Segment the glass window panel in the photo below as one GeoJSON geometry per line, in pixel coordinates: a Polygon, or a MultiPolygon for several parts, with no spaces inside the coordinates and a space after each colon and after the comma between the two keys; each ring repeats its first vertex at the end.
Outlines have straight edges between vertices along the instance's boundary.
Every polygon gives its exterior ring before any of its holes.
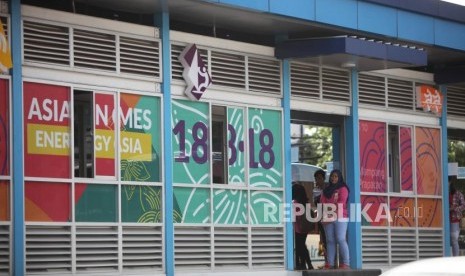
{"type": "Polygon", "coordinates": [[[163,209],[161,191],[162,191],[161,187],[136,185],[122,185],[121,189],[121,200],[122,222],[156,223],[162,222],[163,209]]]}
{"type": "Polygon", "coordinates": [[[281,224],[282,220],[282,210],[280,210],[281,205],[283,201],[283,192],[264,191],[260,190],[261,191],[252,191],[250,197],[250,202],[251,206],[250,210],[251,222],[256,225],[261,224],[281,224]]]}
{"type": "Polygon", "coordinates": [[[65,222],[70,221],[70,214],[71,196],[70,184],[66,183],[56,183],[34,182],[25,182],[25,217],[26,221],[57,222],[65,222]]]}
{"type": "Polygon", "coordinates": [[[247,217],[247,190],[215,189],[213,194],[214,210],[213,209],[214,217],[214,224],[245,224],[248,222],[247,217]]]}
{"type": "Polygon", "coordinates": [[[131,94],[121,94],[120,99],[120,124],[121,128],[120,139],[121,169],[121,174],[122,180],[127,181],[159,182],[161,177],[161,137],[163,136],[161,130],[161,124],[160,99],[156,97],[131,94]]]}
{"type": "Polygon", "coordinates": [[[210,223],[210,190],[205,188],[196,188],[174,187],[174,223],[210,223]]]}
{"type": "Polygon", "coordinates": [[[442,228],[443,215],[442,208],[442,199],[432,199],[418,198],[418,227],[427,227],[442,228]]]}
{"type": "Polygon", "coordinates": [[[442,166],[441,159],[441,147],[440,130],[434,128],[416,127],[415,131],[416,143],[416,159],[417,193],[424,195],[442,195],[442,175],[441,171],[442,166]]]}
{"type": "Polygon", "coordinates": [[[391,218],[392,220],[390,224],[393,227],[415,227],[416,219],[418,216],[418,210],[415,206],[415,202],[414,198],[396,197],[390,197],[390,206],[391,218]]]}
{"type": "Polygon", "coordinates": [[[75,222],[116,222],[118,217],[117,216],[117,185],[89,184],[84,184],[80,183],[75,185],[75,222]]]}
{"type": "Polygon", "coordinates": [[[382,193],[387,191],[386,186],[386,127],[385,123],[361,120],[359,124],[360,157],[360,164],[361,192],[380,192],[382,193]]]}
{"type": "Polygon", "coordinates": [[[248,108],[248,137],[249,151],[250,185],[254,187],[259,187],[274,188],[283,187],[283,164],[282,153],[283,149],[282,136],[282,120],[280,111],[255,108],[248,108]]]}
{"type": "Polygon", "coordinates": [[[36,177],[71,178],[70,133],[70,91],[69,87],[26,82],[23,83],[24,96],[23,100],[24,106],[24,156],[25,176],[36,177]]]}
{"type": "Polygon", "coordinates": [[[9,175],[10,157],[10,146],[9,135],[10,131],[9,102],[9,87],[8,80],[0,79],[0,175],[4,176],[9,175]]]}
{"type": "Polygon", "coordinates": [[[361,206],[362,210],[366,210],[361,217],[363,226],[387,226],[388,219],[390,215],[389,208],[387,202],[387,197],[382,196],[366,195],[361,195],[361,206]]]}
{"type": "Polygon", "coordinates": [[[0,180],[0,221],[9,221],[10,219],[10,191],[10,182],[8,181],[0,180]]]}
{"type": "Polygon", "coordinates": [[[193,184],[210,184],[210,168],[209,145],[209,104],[202,102],[196,102],[180,100],[172,100],[172,144],[174,156],[173,161],[173,180],[176,183],[193,184]]]}

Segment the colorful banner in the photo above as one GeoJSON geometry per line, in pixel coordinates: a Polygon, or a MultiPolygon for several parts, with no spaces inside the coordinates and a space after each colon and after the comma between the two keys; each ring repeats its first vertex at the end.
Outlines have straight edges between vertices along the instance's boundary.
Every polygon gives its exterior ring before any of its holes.
{"type": "Polygon", "coordinates": [[[360,120],[359,124],[360,154],[360,174],[361,192],[378,192],[383,193],[387,191],[386,184],[386,127],[385,123],[360,120]]]}
{"type": "Polygon", "coordinates": [[[115,130],[115,96],[112,94],[96,93],[94,100],[94,120],[95,133],[94,138],[95,160],[95,177],[104,176],[115,177],[115,166],[116,146],[115,137],[116,139],[115,130]]]}
{"type": "Polygon", "coordinates": [[[174,213],[174,223],[209,223],[211,218],[210,213],[211,208],[210,193],[210,189],[206,188],[196,188],[174,187],[174,200],[175,204],[174,213]]]}
{"type": "Polygon", "coordinates": [[[440,130],[434,128],[416,127],[416,161],[417,183],[417,193],[424,195],[442,195],[442,181],[441,150],[441,145],[440,130]]]}
{"type": "Polygon", "coordinates": [[[228,146],[228,184],[241,184],[245,183],[245,141],[244,110],[241,108],[228,107],[227,110],[228,134],[227,136],[228,146]]]}
{"type": "Polygon", "coordinates": [[[247,194],[247,190],[239,190],[219,189],[215,189],[213,193],[213,208],[214,224],[247,224],[248,220],[247,211],[248,201],[247,194]]]}
{"type": "Polygon", "coordinates": [[[444,98],[441,92],[437,89],[433,87],[425,85],[421,85],[416,87],[416,93],[417,107],[422,108],[426,112],[431,112],[439,116],[441,115],[443,107],[444,98]]]}
{"type": "Polygon", "coordinates": [[[122,222],[152,223],[158,223],[162,222],[163,207],[162,204],[161,187],[153,186],[131,185],[122,185],[121,202],[122,222]]]}
{"type": "Polygon", "coordinates": [[[120,101],[120,126],[121,130],[120,137],[121,169],[121,176],[123,181],[129,181],[160,182],[161,168],[161,122],[160,99],[157,97],[136,95],[132,94],[121,94],[120,101]]]}
{"type": "Polygon", "coordinates": [[[74,197],[75,201],[75,222],[116,222],[118,221],[117,185],[89,184],[75,183],[75,193],[74,197]]]}
{"type": "Polygon", "coordinates": [[[400,153],[401,175],[401,191],[413,191],[413,175],[412,152],[412,129],[409,127],[400,127],[400,136],[399,140],[400,146],[400,153]]]}
{"type": "Polygon", "coordinates": [[[387,226],[388,218],[390,214],[387,203],[387,197],[381,196],[361,195],[361,208],[365,211],[366,216],[361,217],[363,226],[387,226]]]}
{"type": "Polygon", "coordinates": [[[390,197],[390,206],[391,220],[392,218],[391,225],[393,227],[416,227],[415,222],[416,219],[421,213],[418,208],[415,208],[415,198],[394,197],[390,197]]]}
{"type": "Polygon", "coordinates": [[[418,198],[418,209],[422,212],[419,212],[418,221],[418,227],[429,227],[442,228],[443,224],[442,223],[443,219],[442,204],[442,199],[434,199],[418,198]]]}
{"type": "Polygon", "coordinates": [[[9,221],[10,219],[10,182],[5,180],[0,180],[0,221],[9,221]]]}
{"type": "Polygon", "coordinates": [[[44,177],[67,178],[71,178],[70,133],[70,88],[68,87],[43,84],[36,83],[24,82],[24,111],[25,163],[25,175],[29,177],[44,177]]]}
{"type": "Polygon", "coordinates": [[[0,41],[2,42],[0,46],[1,51],[0,52],[0,71],[5,74],[8,74],[9,69],[13,67],[13,65],[11,56],[10,43],[9,45],[3,26],[3,24],[0,20],[0,41]]]}
{"type": "Polygon", "coordinates": [[[0,79],[0,175],[4,176],[9,175],[10,152],[9,154],[10,146],[9,135],[10,131],[9,112],[9,84],[8,80],[0,79]]]}
{"type": "Polygon", "coordinates": [[[255,187],[274,188],[283,187],[283,163],[282,154],[283,148],[282,135],[282,119],[280,111],[260,109],[258,108],[248,108],[248,123],[249,127],[248,131],[249,159],[248,157],[250,171],[249,176],[250,182],[250,186],[255,187]]]}
{"type": "Polygon", "coordinates": [[[66,183],[56,183],[34,182],[25,182],[25,220],[28,221],[53,222],[67,222],[71,221],[71,191],[70,184],[66,183]]]}
{"type": "Polygon", "coordinates": [[[211,180],[210,172],[209,143],[209,107],[207,103],[186,101],[182,100],[172,100],[172,146],[174,155],[173,162],[173,183],[196,184],[209,184],[211,180]]]}

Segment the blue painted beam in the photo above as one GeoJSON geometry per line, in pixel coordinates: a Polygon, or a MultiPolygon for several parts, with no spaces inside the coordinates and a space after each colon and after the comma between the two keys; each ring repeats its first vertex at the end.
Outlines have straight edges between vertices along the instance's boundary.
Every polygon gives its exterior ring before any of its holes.
{"type": "MultiPolygon", "coordinates": [[[[447,122],[447,106],[448,105],[444,104],[442,112],[440,121],[441,129],[441,142],[442,164],[442,173],[443,193],[443,197],[442,202],[443,206],[444,240],[444,256],[451,256],[450,231],[449,206],[449,196],[448,173],[448,145],[447,122]]],[[[439,88],[441,92],[444,96],[444,103],[447,102],[447,90],[446,86],[442,85],[439,88]]]]}
{"type": "Polygon", "coordinates": [[[24,150],[23,139],[23,107],[22,64],[21,58],[22,51],[21,8],[21,0],[10,0],[11,22],[11,42],[13,69],[11,70],[12,122],[12,136],[13,140],[12,147],[12,159],[13,163],[12,174],[13,184],[12,182],[13,200],[13,243],[12,273],[16,276],[21,276],[25,274],[25,226],[24,203],[24,158],[23,154],[24,150]]]}
{"type": "MultiPolygon", "coordinates": [[[[346,143],[346,155],[347,183],[350,189],[349,202],[352,206],[358,206],[355,208],[351,208],[351,211],[356,211],[358,215],[361,213],[360,198],[360,160],[359,139],[358,88],[358,72],[352,69],[351,73],[352,103],[350,116],[346,118],[346,127],[345,131],[346,143]]],[[[362,246],[361,221],[353,220],[355,221],[350,221],[348,227],[348,240],[350,256],[350,264],[352,269],[360,269],[362,266],[362,246]]],[[[352,214],[351,217],[357,217],[352,214]]]]}
{"type": "MultiPolygon", "coordinates": [[[[292,200],[292,179],[291,156],[291,132],[290,128],[291,122],[291,113],[290,100],[291,96],[290,77],[290,63],[287,59],[282,62],[283,96],[282,102],[283,112],[284,151],[284,158],[285,180],[284,186],[285,190],[285,204],[291,204],[292,200]]],[[[286,267],[289,271],[294,269],[294,231],[292,221],[285,221],[286,237],[286,261],[287,259],[286,267]]]]}
{"type": "Polygon", "coordinates": [[[163,154],[164,174],[164,224],[165,246],[164,250],[165,256],[165,270],[166,276],[170,276],[174,275],[174,233],[173,210],[173,179],[172,174],[173,170],[172,165],[172,144],[171,125],[171,73],[170,69],[171,65],[170,42],[170,34],[169,15],[166,10],[155,16],[155,25],[160,28],[160,32],[162,41],[162,58],[163,62],[162,73],[162,87],[163,99],[162,103],[163,107],[163,120],[162,124],[165,131],[163,131],[163,146],[164,150],[163,154]]]}
{"type": "Polygon", "coordinates": [[[387,6],[424,14],[440,18],[452,20],[460,22],[465,23],[465,7],[447,2],[438,0],[363,0],[362,2],[370,2],[387,6]]]}

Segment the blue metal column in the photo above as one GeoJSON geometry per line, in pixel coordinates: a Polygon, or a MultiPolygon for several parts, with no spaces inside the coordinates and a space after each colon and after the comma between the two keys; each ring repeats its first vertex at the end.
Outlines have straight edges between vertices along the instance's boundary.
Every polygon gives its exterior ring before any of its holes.
{"type": "MultiPolygon", "coordinates": [[[[289,60],[283,60],[282,64],[283,97],[282,102],[283,112],[284,152],[284,161],[285,181],[284,185],[285,191],[285,203],[291,204],[292,201],[291,172],[291,132],[290,128],[291,122],[290,110],[291,112],[290,101],[291,96],[290,77],[290,64],[289,60]]],[[[294,233],[292,221],[285,221],[286,241],[286,254],[287,262],[286,266],[288,270],[294,270],[294,239],[293,235],[294,233]]]]}
{"type": "MultiPolygon", "coordinates": [[[[332,151],[333,169],[341,169],[341,151],[340,153],[341,147],[340,148],[341,138],[341,129],[339,125],[338,127],[336,127],[332,128],[332,146],[333,150],[332,151]]],[[[330,179],[326,179],[327,182],[330,179]]],[[[330,172],[331,171],[327,172],[330,173],[330,172]]]]}
{"type": "Polygon", "coordinates": [[[448,173],[448,146],[447,123],[447,87],[443,85],[439,87],[441,92],[444,96],[443,103],[443,108],[440,121],[441,129],[441,146],[443,174],[443,210],[444,210],[443,214],[444,220],[443,219],[444,227],[444,256],[451,256],[450,233],[450,229],[449,206],[449,196],[448,173]]]}
{"type": "Polygon", "coordinates": [[[12,81],[11,87],[12,103],[12,121],[13,125],[12,140],[12,159],[13,163],[12,168],[12,173],[13,209],[13,252],[12,265],[13,275],[19,276],[25,274],[25,259],[24,236],[25,230],[24,201],[23,148],[23,102],[22,79],[22,68],[21,59],[22,47],[21,40],[22,36],[21,29],[21,5],[20,0],[10,0],[11,22],[11,35],[10,33],[13,68],[11,71],[12,81]]]}
{"type": "MultiPolygon", "coordinates": [[[[356,211],[358,215],[361,211],[360,202],[360,173],[359,128],[358,99],[358,73],[354,68],[351,72],[352,101],[351,110],[351,115],[346,118],[346,126],[345,130],[346,144],[346,167],[347,183],[350,189],[349,201],[352,206],[357,206],[356,211]]],[[[354,221],[350,221],[348,227],[348,240],[350,256],[350,262],[351,268],[358,269],[362,268],[361,222],[356,219],[354,221]]],[[[359,217],[352,214],[350,215],[353,217],[359,217]]],[[[356,209],[351,208],[351,212],[356,209]]]]}
{"type": "Polygon", "coordinates": [[[170,34],[169,15],[166,9],[162,9],[165,11],[155,16],[155,23],[160,29],[160,33],[162,41],[162,78],[163,107],[163,139],[164,154],[163,158],[164,170],[164,217],[165,251],[165,272],[167,276],[171,276],[174,275],[174,235],[173,212],[173,201],[172,158],[171,119],[171,74],[170,67],[171,63],[170,52],[170,34]]]}

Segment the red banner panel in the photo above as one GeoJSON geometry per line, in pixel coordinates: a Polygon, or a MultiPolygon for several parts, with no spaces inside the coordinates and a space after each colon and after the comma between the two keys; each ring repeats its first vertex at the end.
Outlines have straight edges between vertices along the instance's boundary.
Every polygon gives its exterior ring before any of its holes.
{"type": "Polygon", "coordinates": [[[65,222],[70,221],[71,210],[70,207],[71,193],[70,184],[66,183],[29,182],[26,182],[25,187],[25,215],[26,221],[57,222],[65,222]]]}
{"type": "Polygon", "coordinates": [[[8,181],[0,181],[0,221],[9,221],[10,219],[10,182],[8,181]]]}
{"type": "Polygon", "coordinates": [[[4,176],[9,175],[9,167],[10,159],[9,155],[10,147],[9,135],[10,131],[9,112],[9,85],[8,80],[0,79],[0,175],[4,176]]]}
{"type": "Polygon", "coordinates": [[[70,178],[71,174],[70,157],[70,144],[71,140],[70,133],[70,87],[24,82],[24,117],[25,175],[32,177],[43,177],[70,178]]]}
{"type": "Polygon", "coordinates": [[[95,96],[94,116],[95,120],[94,124],[95,128],[94,142],[95,148],[95,164],[96,176],[102,176],[115,177],[115,160],[116,146],[115,137],[116,139],[115,130],[115,98],[113,94],[96,93],[95,96]]]}

